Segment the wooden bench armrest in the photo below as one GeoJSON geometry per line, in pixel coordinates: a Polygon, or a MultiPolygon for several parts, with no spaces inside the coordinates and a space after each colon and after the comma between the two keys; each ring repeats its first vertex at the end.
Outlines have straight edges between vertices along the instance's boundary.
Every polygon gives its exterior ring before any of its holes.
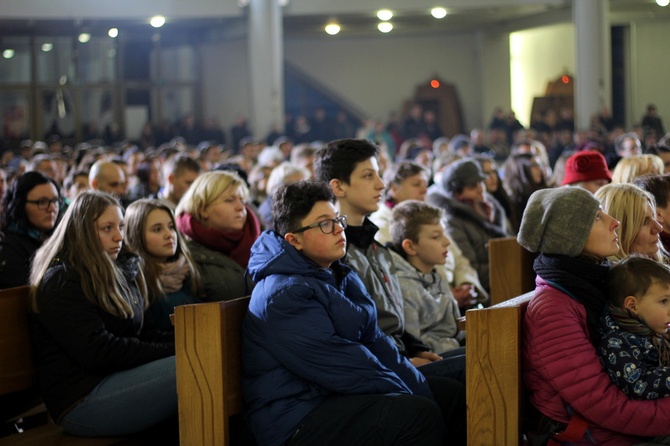
{"type": "Polygon", "coordinates": [[[180,446],[212,446],[229,445],[228,430],[228,417],[241,412],[242,408],[241,379],[241,332],[242,322],[248,308],[249,296],[230,301],[187,305],[175,307],[175,338],[177,373],[177,387],[179,407],[180,446]]]}
{"type": "Polygon", "coordinates": [[[529,292],[523,295],[488,308],[466,311],[467,352],[466,357],[466,388],[468,445],[519,445],[524,408],[523,389],[521,378],[521,352],[523,315],[533,293],[529,292]]]}

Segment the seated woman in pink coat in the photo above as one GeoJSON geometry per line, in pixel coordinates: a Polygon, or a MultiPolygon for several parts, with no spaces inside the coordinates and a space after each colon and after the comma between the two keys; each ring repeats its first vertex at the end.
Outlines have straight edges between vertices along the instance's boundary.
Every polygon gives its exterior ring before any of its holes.
{"type": "Polygon", "coordinates": [[[576,445],[601,445],[612,446],[635,445],[643,442],[650,437],[670,434],[670,399],[647,401],[632,400],[613,384],[600,361],[595,349],[601,335],[598,322],[607,302],[605,291],[605,279],[610,267],[606,259],[619,251],[618,239],[615,231],[620,223],[603,211],[598,200],[589,192],[580,188],[561,188],[539,190],[530,197],[517,238],[520,244],[532,252],[540,253],[533,266],[537,274],[535,294],[528,306],[524,323],[523,372],[531,403],[545,416],[558,422],[568,424],[574,412],[587,421],[589,426],[576,445]]]}

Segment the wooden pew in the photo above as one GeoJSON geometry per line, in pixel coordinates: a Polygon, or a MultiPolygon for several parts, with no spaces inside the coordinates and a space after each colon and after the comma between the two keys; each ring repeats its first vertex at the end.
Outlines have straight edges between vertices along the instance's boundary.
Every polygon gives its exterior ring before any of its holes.
{"type": "Polygon", "coordinates": [[[535,274],[533,267],[534,255],[517,243],[516,237],[507,237],[505,238],[491,239],[488,244],[489,256],[490,305],[494,305],[535,289],[535,274]]]}
{"type": "Polygon", "coordinates": [[[468,310],[466,314],[467,347],[466,362],[466,389],[468,446],[516,446],[520,445],[526,400],[524,395],[521,372],[522,325],[524,314],[533,292],[532,291],[489,308],[468,310]]]}
{"type": "MultiPolygon", "coordinates": [[[[26,286],[9,289],[0,290],[0,404],[6,405],[11,397],[12,404],[21,402],[21,397],[33,390],[30,395],[37,395],[36,371],[30,339],[29,320],[29,301],[30,287],[26,286]]],[[[93,438],[76,437],[66,434],[62,428],[50,421],[48,423],[16,434],[0,438],[0,446],[20,445],[25,446],[48,446],[52,445],[67,446],[99,446],[129,444],[151,444],[148,439],[146,443],[141,439],[125,437],[93,438]]]]}
{"type": "Polygon", "coordinates": [[[179,406],[180,446],[229,446],[229,417],[242,411],[241,377],[241,332],[242,322],[249,304],[249,297],[244,297],[229,301],[188,305],[177,307],[174,315],[177,371],[177,386],[179,406]]]}

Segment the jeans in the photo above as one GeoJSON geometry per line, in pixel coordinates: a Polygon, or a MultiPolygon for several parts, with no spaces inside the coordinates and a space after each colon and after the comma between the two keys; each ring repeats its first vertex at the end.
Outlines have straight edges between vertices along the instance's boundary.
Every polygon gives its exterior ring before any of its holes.
{"type": "Polygon", "coordinates": [[[425,376],[435,376],[452,378],[464,384],[466,380],[465,359],[465,347],[460,347],[440,354],[443,359],[439,361],[432,362],[418,367],[417,370],[425,376]]]}
{"type": "Polygon", "coordinates": [[[336,446],[345,445],[368,446],[435,446],[440,444],[444,429],[438,407],[433,401],[425,397],[405,394],[379,394],[345,395],[334,394],[327,397],[322,404],[312,411],[292,439],[288,442],[288,446],[336,446]]]}
{"type": "Polygon", "coordinates": [[[177,414],[176,370],[175,356],[151,362],[138,367],[109,375],[72,409],[65,414],[60,424],[68,433],[81,436],[122,436],[139,432],[149,428],[177,414]]]}

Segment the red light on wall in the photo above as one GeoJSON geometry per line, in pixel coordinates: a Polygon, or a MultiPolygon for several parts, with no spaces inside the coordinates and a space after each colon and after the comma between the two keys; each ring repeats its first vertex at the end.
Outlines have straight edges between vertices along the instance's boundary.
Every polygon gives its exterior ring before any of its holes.
{"type": "Polygon", "coordinates": [[[431,87],[435,89],[439,88],[440,86],[440,82],[436,80],[431,80],[430,83],[431,87]]]}
{"type": "Polygon", "coordinates": [[[564,75],[561,78],[561,80],[564,84],[568,84],[570,82],[570,78],[566,75],[564,75]]]}

